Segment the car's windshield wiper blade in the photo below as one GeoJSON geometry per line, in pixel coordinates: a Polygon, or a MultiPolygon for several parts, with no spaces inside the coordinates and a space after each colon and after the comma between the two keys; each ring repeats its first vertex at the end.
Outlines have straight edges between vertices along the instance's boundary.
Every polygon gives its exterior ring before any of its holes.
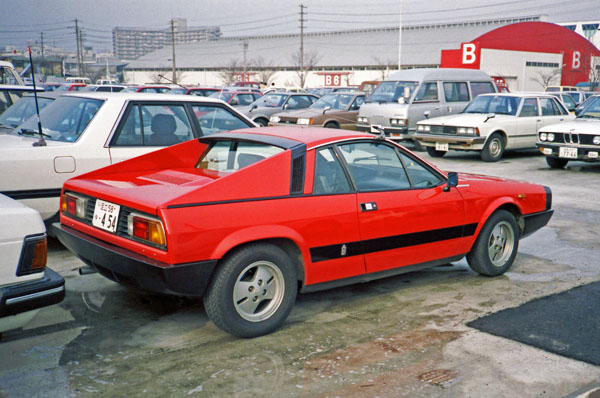
{"type": "MultiPolygon", "coordinates": [[[[37,130],[22,128],[19,130],[19,134],[22,135],[39,135],[39,131],[37,130]]],[[[51,136],[47,134],[42,132],[42,136],[47,137],[51,137],[51,136]]]]}

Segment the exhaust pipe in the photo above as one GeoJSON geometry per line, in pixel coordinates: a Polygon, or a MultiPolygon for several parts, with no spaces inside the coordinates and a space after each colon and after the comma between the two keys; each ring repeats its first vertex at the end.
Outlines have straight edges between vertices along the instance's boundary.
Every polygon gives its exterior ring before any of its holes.
{"type": "Polygon", "coordinates": [[[87,275],[97,273],[97,270],[91,267],[87,266],[86,266],[78,269],[79,275],[87,275]]]}

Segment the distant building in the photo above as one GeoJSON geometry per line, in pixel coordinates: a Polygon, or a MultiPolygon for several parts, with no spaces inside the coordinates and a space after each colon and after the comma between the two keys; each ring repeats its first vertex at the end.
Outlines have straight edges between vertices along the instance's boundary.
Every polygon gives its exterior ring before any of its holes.
{"type": "MultiPolygon", "coordinates": [[[[113,29],[113,50],[116,57],[127,60],[133,60],[148,53],[166,46],[170,46],[172,42],[171,32],[171,28],[155,30],[149,30],[144,28],[130,27],[118,27],[113,29]]],[[[216,26],[199,26],[187,27],[187,19],[179,18],[174,18],[175,44],[183,44],[199,42],[217,39],[222,35],[220,27],[216,26]]]]}

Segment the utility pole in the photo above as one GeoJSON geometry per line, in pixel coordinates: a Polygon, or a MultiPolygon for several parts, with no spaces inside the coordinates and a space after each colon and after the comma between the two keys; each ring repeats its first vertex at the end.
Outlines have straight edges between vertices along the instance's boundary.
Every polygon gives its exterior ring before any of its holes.
{"type": "Polygon", "coordinates": [[[40,33],[41,39],[41,56],[43,60],[44,58],[44,36],[43,32],[40,33]]]}
{"type": "Polygon", "coordinates": [[[172,46],[172,79],[175,84],[177,84],[176,68],[175,49],[175,28],[174,24],[175,22],[173,18],[171,21],[171,26],[172,46]]]}
{"type": "Polygon", "coordinates": [[[75,19],[75,30],[76,38],[77,50],[77,54],[78,68],[79,76],[83,76],[82,68],[82,64],[81,43],[81,34],[78,23],[78,19],[75,19]]]}
{"type": "Polygon", "coordinates": [[[248,42],[245,40],[243,44],[244,53],[243,66],[243,72],[242,81],[246,81],[247,80],[246,75],[247,77],[247,58],[248,42]]]}
{"type": "Polygon", "coordinates": [[[302,4],[298,7],[300,7],[300,61],[299,59],[301,78],[301,83],[303,87],[305,81],[304,70],[304,17],[305,13],[303,9],[308,8],[302,4]]]}
{"type": "Polygon", "coordinates": [[[402,22],[402,0],[399,0],[400,13],[399,14],[399,32],[398,41],[399,39],[398,46],[398,70],[401,70],[402,60],[401,62],[402,41],[402,29],[403,31],[402,22]]]}

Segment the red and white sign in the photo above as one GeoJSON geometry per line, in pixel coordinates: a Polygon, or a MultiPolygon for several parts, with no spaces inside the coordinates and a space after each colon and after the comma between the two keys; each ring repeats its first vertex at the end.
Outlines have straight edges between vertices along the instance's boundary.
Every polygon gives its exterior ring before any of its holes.
{"type": "Polygon", "coordinates": [[[324,86],[341,86],[342,78],[341,74],[332,73],[330,74],[325,74],[324,77],[324,86]]]}
{"type": "Polygon", "coordinates": [[[461,45],[462,63],[463,67],[468,68],[479,68],[480,64],[480,49],[477,43],[462,43],[461,45]]]}

